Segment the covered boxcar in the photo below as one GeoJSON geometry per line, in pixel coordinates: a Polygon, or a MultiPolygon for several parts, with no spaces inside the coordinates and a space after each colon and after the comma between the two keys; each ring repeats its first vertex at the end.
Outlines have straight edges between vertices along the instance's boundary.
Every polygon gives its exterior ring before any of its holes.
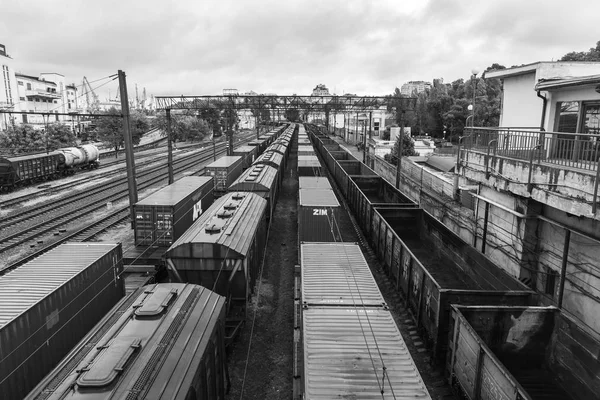
{"type": "Polygon", "coordinates": [[[504,271],[424,210],[415,208],[382,208],[375,211],[371,226],[371,240],[375,252],[390,276],[397,290],[404,294],[408,307],[415,317],[418,327],[424,331],[426,338],[432,346],[435,359],[442,362],[445,356],[448,338],[451,304],[508,305],[526,306],[535,303],[535,293],[525,285],[504,271]]]}
{"type": "Polygon", "coordinates": [[[60,246],[0,277],[0,396],[4,399],[21,399],[48,373],[125,294],[124,281],[120,276],[123,271],[121,244],[93,243],[69,243],[60,246]]]}
{"type": "Polygon", "coordinates": [[[599,345],[598,339],[594,342],[589,334],[569,330],[573,323],[555,307],[527,307],[453,306],[452,313],[450,343],[446,369],[449,381],[458,394],[468,398],[522,400],[577,400],[598,399],[600,391],[600,361],[593,355],[599,345]]]}
{"type": "Polygon", "coordinates": [[[114,398],[125,399],[197,399],[224,399],[226,390],[225,313],[225,299],[209,290],[197,285],[178,283],[163,283],[143,287],[125,299],[109,313],[29,395],[26,400],[46,399],[51,400],[114,398]]]}
{"type": "Polygon", "coordinates": [[[298,238],[299,242],[337,242],[342,241],[341,230],[339,226],[342,210],[340,204],[333,191],[328,189],[299,189],[298,212],[298,238]]]}
{"type": "Polygon", "coordinates": [[[267,149],[263,154],[256,159],[253,165],[265,165],[274,168],[278,171],[278,177],[280,184],[281,184],[285,170],[286,162],[285,156],[280,153],[271,151],[267,149]]]}
{"type": "Polygon", "coordinates": [[[268,202],[267,213],[270,220],[272,219],[279,191],[279,183],[278,176],[281,176],[275,168],[263,164],[259,165],[254,165],[243,173],[228,189],[232,192],[252,192],[264,198],[268,202]]]}
{"type": "Polygon", "coordinates": [[[231,318],[237,319],[240,323],[245,319],[246,303],[254,286],[260,267],[266,245],[268,225],[267,220],[267,201],[257,194],[245,192],[231,192],[218,199],[165,253],[166,261],[170,275],[173,279],[202,285],[226,297],[231,318]]]}
{"type": "Polygon", "coordinates": [[[268,145],[267,146],[267,142],[263,139],[257,139],[249,142],[248,143],[249,146],[253,146],[257,148],[257,152],[258,154],[262,154],[266,149],[268,145]]]}
{"type": "Polygon", "coordinates": [[[134,206],[135,219],[134,223],[135,241],[135,246],[169,246],[185,232],[191,225],[214,201],[213,192],[214,186],[212,177],[202,176],[186,176],[139,201],[134,206]]]}
{"type": "Polygon", "coordinates": [[[214,177],[214,193],[215,197],[220,196],[227,192],[228,187],[241,175],[243,168],[243,161],[241,156],[223,156],[205,167],[205,175],[214,177]]]}

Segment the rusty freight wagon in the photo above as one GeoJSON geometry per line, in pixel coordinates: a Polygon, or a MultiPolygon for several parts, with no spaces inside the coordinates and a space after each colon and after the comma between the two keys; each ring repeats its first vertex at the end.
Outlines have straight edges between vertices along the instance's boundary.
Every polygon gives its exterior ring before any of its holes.
{"type": "MultiPolygon", "coordinates": [[[[337,179],[335,176],[336,170],[336,161],[349,161],[360,162],[353,155],[343,150],[339,151],[335,151],[326,153],[322,157],[329,171],[331,176],[337,179]]],[[[342,184],[339,189],[343,188],[342,184]]],[[[362,175],[363,173],[359,174],[362,175]]]]}
{"type": "Polygon", "coordinates": [[[339,225],[342,211],[340,204],[332,190],[326,189],[299,189],[298,212],[298,239],[300,243],[305,242],[337,242],[342,241],[341,232],[339,225]]]}
{"type": "Polygon", "coordinates": [[[182,178],[139,201],[134,206],[135,220],[134,224],[135,240],[135,246],[169,246],[187,230],[191,225],[213,202],[213,192],[214,186],[212,177],[202,176],[189,176],[182,178]]]}
{"type": "Polygon", "coordinates": [[[425,337],[433,349],[435,359],[441,362],[445,358],[448,336],[451,304],[478,305],[513,305],[526,306],[535,303],[535,293],[522,283],[505,272],[485,256],[464,241],[448,228],[425,211],[417,208],[377,208],[373,216],[371,234],[373,249],[391,278],[395,288],[403,294],[420,330],[425,333],[425,337]]]}
{"type": "Polygon", "coordinates": [[[473,399],[542,400],[584,400],[600,398],[600,361],[597,356],[600,349],[600,341],[577,326],[575,322],[553,307],[453,306],[446,368],[448,380],[458,394],[473,399]]]}
{"type": "Polygon", "coordinates": [[[262,164],[260,165],[254,165],[243,173],[228,189],[232,192],[251,192],[258,195],[267,200],[267,215],[271,221],[277,200],[280,187],[278,177],[280,175],[275,168],[262,164]]]}
{"type": "Polygon", "coordinates": [[[241,146],[233,150],[233,156],[238,156],[242,157],[242,168],[245,169],[249,168],[258,156],[258,148],[255,146],[241,146]]]}
{"type": "Polygon", "coordinates": [[[124,280],[120,276],[123,271],[121,244],[95,243],[70,243],[61,245],[16,269],[0,277],[0,398],[5,399],[22,399],[86,334],[125,295],[124,280]]]}
{"type": "Polygon", "coordinates": [[[119,303],[28,396],[25,400],[88,400],[104,398],[121,399],[150,399],[155,400],[224,399],[227,385],[225,342],[225,299],[202,286],[180,283],[163,283],[143,287],[119,303]]]}
{"type": "Polygon", "coordinates": [[[267,220],[267,201],[257,194],[245,192],[231,192],[218,199],[167,251],[165,255],[170,276],[175,280],[198,284],[213,290],[227,299],[227,308],[230,312],[228,320],[239,326],[246,316],[246,302],[254,286],[260,267],[266,245],[268,225],[267,220]]]}
{"type": "Polygon", "coordinates": [[[320,162],[316,156],[302,156],[298,155],[297,168],[298,176],[324,176],[323,168],[320,162]]]}
{"type": "Polygon", "coordinates": [[[351,209],[352,209],[361,228],[367,237],[372,240],[372,221],[374,216],[375,208],[396,207],[412,207],[416,208],[417,204],[412,201],[392,185],[384,179],[378,176],[348,176],[348,188],[346,198],[351,209]]]}
{"type": "Polygon", "coordinates": [[[353,185],[351,177],[370,177],[380,179],[385,182],[378,183],[382,190],[389,188],[394,188],[397,193],[396,197],[401,198],[403,197],[399,191],[382,178],[365,164],[359,161],[347,160],[337,160],[331,163],[334,169],[330,171],[344,196],[348,198],[349,192],[353,185]]]}
{"type": "Polygon", "coordinates": [[[241,156],[223,156],[205,167],[205,175],[214,177],[214,193],[215,197],[220,196],[227,192],[227,190],[231,183],[237,179],[241,175],[243,168],[243,161],[241,156]]]}

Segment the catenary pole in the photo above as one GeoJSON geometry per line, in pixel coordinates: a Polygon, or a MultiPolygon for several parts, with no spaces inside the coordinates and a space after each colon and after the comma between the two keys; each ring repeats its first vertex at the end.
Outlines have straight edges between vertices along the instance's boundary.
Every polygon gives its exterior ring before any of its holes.
{"type": "Polygon", "coordinates": [[[133,147],[131,129],[129,107],[125,72],[119,69],[118,73],[123,121],[123,132],[125,147],[126,163],[128,183],[130,207],[130,215],[132,227],[134,226],[135,219],[134,210],[134,204],[136,204],[138,200],[137,193],[137,187],[135,177],[135,164],[133,156],[133,147]]]}

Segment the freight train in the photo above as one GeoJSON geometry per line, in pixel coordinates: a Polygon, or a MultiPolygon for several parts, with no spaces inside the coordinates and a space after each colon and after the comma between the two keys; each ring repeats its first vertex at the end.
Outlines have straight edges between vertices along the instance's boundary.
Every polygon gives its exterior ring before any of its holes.
{"type": "Polygon", "coordinates": [[[0,157],[0,192],[8,191],[37,182],[55,179],[74,174],[77,170],[95,169],[99,167],[99,150],[94,144],[87,144],[79,147],[73,147],[60,149],[46,154],[37,154],[15,157],[0,157]]]}
{"type": "Polygon", "coordinates": [[[341,195],[345,200],[393,286],[401,295],[405,307],[412,315],[418,331],[433,354],[432,362],[444,368],[447,381],[460,398],[545,399],[581,399],[596,398],[600,385],[600,376],[590,370],[597,371],[600,364],[583,354],[591,347],[598,348],[598,341],[555,307],[538,307],[539,301],[534,291],[499,267],[426,211],[421,208],[365,164],[357,160],[334,140],[309,124],[309,136],[341,195]],[[570,338],[579,337],[577,343],[570,338]]]}

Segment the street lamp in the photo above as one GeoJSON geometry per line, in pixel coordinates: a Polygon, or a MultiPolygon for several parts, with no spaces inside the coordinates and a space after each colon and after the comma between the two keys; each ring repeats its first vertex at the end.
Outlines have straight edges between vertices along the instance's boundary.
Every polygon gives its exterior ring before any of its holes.
{"type": "Polygon", "coordinates": [[[474,125],[475,119],[474,121],[475,113],[475,108],[476,94],[478,81],[477,76],[479,74],[479,70],[477,68],[473,68],[471,72],[472,72],[471,78],[473,82],[473,100],[471,105],[469,105],[469,111],[472,111],[473,113],[472,127],[474,127],[475,123],[474,125]]]}

